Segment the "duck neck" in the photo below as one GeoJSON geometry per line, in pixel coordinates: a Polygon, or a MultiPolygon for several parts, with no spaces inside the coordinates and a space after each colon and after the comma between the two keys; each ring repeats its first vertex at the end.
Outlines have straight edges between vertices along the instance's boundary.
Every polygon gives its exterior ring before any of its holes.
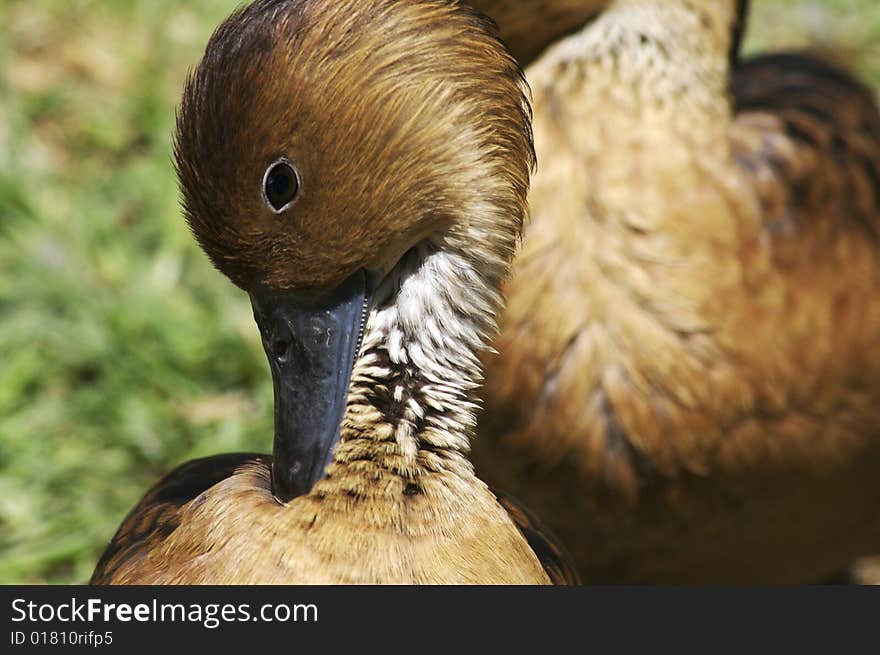
{"type": "Polygon", "coordinates": [[[607,4],[609,0],[532,0],[528,2],[521,0],[473,0],[470,4],[493,18],[499,26],[502,37],[521,66],[525,67],[538,57],[545,48],[562,37],[583,26],[607,4]]]}
{"type": "Polygon", "coordinates": [[[752,200],[732,164],[732,111],[729,96],[729,54],[738,7],[734,0],[617,0],[596,22],[549,52],[533,75],[536,145],[541,166],[531,188],[535,211],[522,260],[544,261],[543,246],[561,253],[559,261],[578,262],[561,268],[560,279],[584,279],[582,304],[567,311],[566,321],[582,314],[584,326],[604,321],[613,336],[598,358],[606,363],[619,354],[622,362],[613,368],[629,373],[638,370],[647,381],[665,376],[670,361],[704,361],[684,358],[696,342],[691,336],[710,330],[726,310],[725,301],[738,287],[737,259],[745,228],[739,217],[753,214],[752,200]],[[662,341],[665,358],[644,357],[638,345],[647,327],[662,341]]]}
{"type": "Polygon", "coordinates": [[[592,27],[588,27],[583,43],[588,50],[588,61],[595,62],[597,68],[589,69],[593,76],[603,76],[598,67],[611,67],[616,88],[608,90],[611,98],[621,102],[614,109],[624,115],[630,113],[648,130],[662,126],[677,132],[704,138],[706,143],[724,141],[719,137],[729,122],[730,110],[728,96],[731,51],[736,48],[738,28],[745,3],[740,0],[616,0],[592,27]]]}
{"type": "MultiPolygon", "coordinates": [[[[748,0],[613,0],[606,14],[620,17],[624,16],[631,26],[638,29],[645,29],[652,25],[659,31],[677,31],[682,45],[695,44],[709,40],[715,44],[720,52],[724,53],[736,39],[736,35],[748,9],[748,0]]],[[[705,51],[705,44],[699,50],[705,51]]]]}
{"type": "MultiPolygon", "coordinates": [[[[477,405],[474,395],[482,376],[478,355],[495,331],[495,315],[501,303],[499,286],[509,267],[509,255],[495,255],[482,249],[489,235],[479,234],[481,240],[475,241],[473,225],[469,236],[452,234],[422,243],[408,252],[380,287],[375,308],[368,321],[361,352],[353,372],[348,408],[330,476],[370,477],[375,480],[392,477],[398,484],[371,485],[396,493],[401,485],[405,493],[418,493],[425,477],[473,478],[473,470],[468,458],[477,405]]],[[[513,251],[513,237],[501,246],[505,254],[513,251]]]]}

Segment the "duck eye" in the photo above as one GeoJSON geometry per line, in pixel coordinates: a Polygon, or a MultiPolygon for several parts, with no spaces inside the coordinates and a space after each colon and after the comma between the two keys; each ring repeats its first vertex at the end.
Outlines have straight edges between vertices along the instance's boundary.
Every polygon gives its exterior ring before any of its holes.
{"type": "Polygon", "coordinates": [[[265,174],[263,187],[265,200],[276,213],[285,209],[296,198],[299,188],[299,179],[296,171],[290,163],[282,160],[274,163],[269,167],[265,174]]]}

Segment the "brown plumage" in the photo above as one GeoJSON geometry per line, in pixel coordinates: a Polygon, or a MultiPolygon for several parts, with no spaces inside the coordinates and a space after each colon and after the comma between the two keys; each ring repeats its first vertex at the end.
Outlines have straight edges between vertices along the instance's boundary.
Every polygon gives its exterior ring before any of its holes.
{"type": "Polygon", "coordinates": [[[575,582],[560,546],[515,501],[494,495],[474,474],[468,455],[480,369],[477,355],[493,332],[501,281],[506,275],[525,215],[532,150],[528,108],[520,70],[483,18],[449,0],[261,0],[231,16],[212,37],[202,62],[187,84],[178,122],[176,158],[187,217],[193,232],[218,269],[251,294],[275,382],[276,436],[274,456],[230,455],[187,463],[157,484],[126,519],[96,568],[92,583],[524,583],[575,582]],[[323,410],[333,399],[306,403],[312,378],[342,394],[344,418],[329,426],[323,410]],[[312,450],[312,426],[330,439],[330,464],[324,469],[321,452],[312,450]],[[332,358],[353,352],[352,368],[337,375],[335,360],[322,360],[328,347],[332,358]],[[368,312],[349,311],[339,291],[351,292],[368,312]],[[351,319],[336,349],[337,325],[325,316],[351,319]]]}
{"type": "MultiPolygon", "coordinates": [[[[550,45],[581,28],[605,8],[611,4],[613,0],[468,0],[468,4],[492,18],[498,25],[501,37],[521,66],[528,66],[550,45]]],[[[737,0],[737,18],[733,26],[730,53],[733,61],[739,51],[743,35],[749,0],[737,0]]]]}
{"type": "Polygon", "coordinates": [[[534,94],[534,127],[539,166],[530,194],[532,220],[511,278],[497,356],[487,359],[486,407],[474,456],[479,475],[523,499],[551,526],[572,552],[585,582],[785,582],[818,580],[863,554],[880,550],[880,189],[880,116],[871,94],[847,73],[807,55],[766,55],[729,69],[739,5],[731,0],[619,0],[586,29],[554,46],[526,72],[534,94]]]}
{"type": "Polygon", "coordinates": [[[501,37],[521,66],[526,66],[533,62],[549,45],[583,26],[601,10],[609,4],[611,0],[466,0],[468,4],[492,18],[498,25],[501,37]]]}
{"type": "MultiPolygon", "coordinates": [[[[467,577],[468,571],[434,571],[418,576],[401,577],[401,551],[428,547],[433,538],[429,534],[402,548],[406,540],[397,528],[391,530],[393,536],[361,535],[341,531],[339,524],[325,534],[309,535],[320,543],[322,538],[356,542],[344,550],[362,557],[376,550],[379,558],[386,558],[387,570],[368,574],[358,560],[335,561],[340,549],[338,543],[318,560],[312,554],[307,562],[299,562],[303,577],[292,578],[284,560],[301,554],[284,539],[287,534],[300,538],[315,525],[291,514],[273,498],[270,479],[271,457],[257,454],[228,454],[186,462],[159,481],[128,514],[99,561],[91,578],[91,584],[173,583],[177,584],[342,582],[347,583],[430,583],[445,582],[488,583],[503,581],[489,576],[491,563],[467,577]],[[182,559],[188,563],[170,573],[163,571],[164,562],[178,563],[182,559]],[[207,558],[217,548],[221,549],[215,560],[193,565],[195,557],[207,558]],[[234,560],[237,549],[248,563],[234,560]]],[[[551,585],[571,585],[579,583],[576,567],[562,544],[523,505],[509,495],[493,492],[538,561],[551,585]]],[[[472,534],[469,539],[441,545],[451,551],[461,546],[456,558],[478,555],[480,538],[472,534]]],[[[504,580],[529,583],[542,582],[540,575],[531,580],[515,571],[503,572],[504,580]]],[[[349,519],[347,529],[354,531],[359,527],[357,519],[349,519]]],[[[498,542],[499,548],[509,547],[510,534],[498,542]]],[[[314,518],[328,513],[316,504],[314,518]]],[[[479,527],[482,520],[469,519],[470,527],[479,527]]],[[[510,567],[522,566],[511,558],[510,567]]],[[[371,509],[383,511],[379,502],[371,509]]]]}

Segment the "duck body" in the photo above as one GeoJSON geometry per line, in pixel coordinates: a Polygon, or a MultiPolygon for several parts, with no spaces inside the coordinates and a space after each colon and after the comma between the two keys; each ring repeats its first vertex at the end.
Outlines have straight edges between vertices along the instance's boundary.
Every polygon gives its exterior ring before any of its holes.
{"type": "Polygon", "coordinates": [[[478,354],[494,332],[500,292],[524,218],[533,150],[521,72],[482,16],[449,0],[260,0],[234,13],[212,36],[201,64],[188,81],[178,120],[175,153],[187,221],[214,265],[250,295],[276,391],[274,455],[227,455],[187,463],[158,483],[128,515],[100,561],[91,581],[96,584],[544,584],[577,580],[561,546],[514,500],[494,493],[476,477],[468,457],[480,368],[478,354]]]}
{"type": "MultiPolygon", "coordinates": [[[[473,477],[470,485],[444,491],[452,497],[441,512],[421,494],[395,492],[396,505],[356,497],[329,480],[318,484],[313,494],[282,506],[271,492],[271,457],[243,454],[195,460],[172,472],[149,492],[124,522],[93,574],[92,584],[482,584],[547,584],[559,566],[550,558],[541,563],[525,538],[529,527],[518,528],[492,492],[473,477]]],[[[389,475],[378,483],[394,486],[401,482],[389,475]]],[[[544,552],[559,552],[555,543],[546,540],[544,552]]]]}
{"type": "Polygon", "coordinates": [[[533,89],[538,170],[530,191],[531,221],[511,279],[496,356],[487,357],[486,408],[474,457],[480,476],[520,496],[552,527],[571,551],[586,582],[810,582],[842,569],[855,557],[880,550],[880,247],[880,117],[870,91],[835,67],[803,54],[760,57],[730,69],[729,51],[735,38],[738,3],[618,0],[592,26],[552,47],[526,74],[533,89]]]}

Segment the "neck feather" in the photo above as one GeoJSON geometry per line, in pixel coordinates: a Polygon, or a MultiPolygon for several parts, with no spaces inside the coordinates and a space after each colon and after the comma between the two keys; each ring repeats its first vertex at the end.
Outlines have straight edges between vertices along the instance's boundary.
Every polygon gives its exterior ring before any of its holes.
{"type": "MultiPolygon", "coordinates": [[[[575,95],[586,88],[592,95],[581,103],[584,112],[608,111],[610,104],[621,123],[632,122],[625,128],[627,134],[635,130],[653,139],[659,129],[667,133],[705,136],[705,143],[719,142],[730,121],[729,84],[730,52],[737,27],[738,5],[734,0],[617,0],[592,24],[579,34],[562,42],[529,73],[532,80],[542,79],[553,85],[551,93],[575,95]]],[[[535,98],[539,100],[542,90],[538,86],[535,98]]]]}
{"type": "Polygon", "coordinates": [[[353,463],[368,462],[363,472],[391,472],[417,490],[421,476],[437,473],[473,476],[468,456],[478,406],[474,394],[483,376],[478,356],[496,331],[495,316],[501,305],[500,282],[507,273],[510,256],[504,247],[500,255],[481,248],[473,233],[480,231],[475,222],[462,234],[451,233],[437,239],[424,241],[408,252],[379,288],[376,306],[368,321],[360,355],[354,369],[348,409],[335,459],[336,465],[350,468],[353,463]]]}
{"type": "MultiPolygon", "coordinates": [[[[712,329],[739,281],[738,259],[745,231],[751,228],[742,218],[757,215],[750,193],[742,184],[731,154],[731,108],[728,93],[729,47],[737,3],[715,0],[619,0],[592,25],[563,42],[529,71],[534,93],[536,144],[540,167],[533,182],[531,199],[534,212],[514,284],[531,276],[567,300],[578,294],[577,303],[566,303],[565,325],[582,326],[582,335],[609,340],[596,347],[596,370],[643,371],[646,388],[683,362],[702,363],[703,359],[686,357],[700,340],[694,338],[712,329]],[[663,346],[653,351],[667,353],[663,358],[643,357],[638,345],[648,329],[663,346]],[[551,274],[540,269],[555,256],[562,264],[551,274]]],[[[580,338],[570,341],[571,348],[586,348],[580,338]]],[[[556,327],[550,335],[567,334],[556,327]]]]}

